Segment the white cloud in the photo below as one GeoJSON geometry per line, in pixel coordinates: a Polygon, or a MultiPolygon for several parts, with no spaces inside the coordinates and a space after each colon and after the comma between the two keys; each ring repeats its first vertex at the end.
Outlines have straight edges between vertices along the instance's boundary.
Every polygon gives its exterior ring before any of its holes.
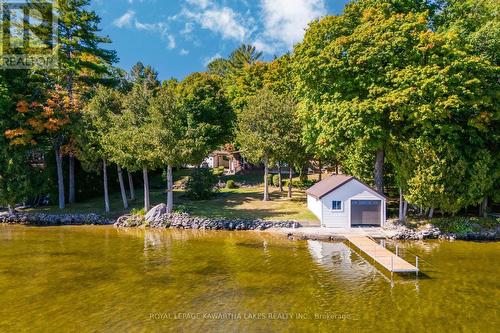
{"type": "Polygon", "coordinates": [[[161,37],[166,37],[168,28],[166,24],[162,22],[154,23],[143,23],[136,19],[134,23],[136,29],[141,30],[150,31],[154,31],[158,32],[163,36],[161,37]]]}
{"type": "Polygon", "coordinates": [[[113,23],[116,27],[121,28],[125,26],[130,26],[131,24],[132,19],[135,17],[135,12],[131,10],[129,10],[120,17],[114,20],[113,23]]]}
{"type": "Polygon", "coordinates": [[[167,34],[167,39],[168,43],[167,45],[168,49],[174,49],[176,46],[176,42],[174,36],[169,34],[168,36],[167,34]]]}
{"type": "Polygon", "coordinates": [[[213,61],[217,59],[222,58],[222,55],[220,53],[216,53],[216,54],[210,57],[208,57],[204,58],[203,63],[204,66],[206,66],[213,61]]]}
{"type": "Polygon", "coordinates": [[[201,9],[205,9],[206,8],[210,5],[212,5],[212,1],[208,0],[186,0],[189,5],[200,7],[201,9]]]}
{"type": "Polygon", "coordinates": [[[181,33],[188,36],[193,30],[193,23],[197,23],[201,28],[209,30],[218,34],[224,39],[243,41],[249,37],[252,33],[251,24],[253,20],[245,19],[241,14],[229,7],[217,5],[213,0],[186,0],[186,3],[191,6],[184,7],[182,11],[178,17],[183,17],[188,19],[185,25],[184,29],[181,33]]]}
{"type": "Polygon", "coordinates": [[[143,23],[136,19],[134,23],[135,29],[145,31],[155,32],[159,33],[162,39],[167,41],[167,49],[175,49],[176,45],[176,41],[174,36],[168,32],[168,28],[167,24],[162,22],[152,23],[143,23]]]}
{"type": "Polygon", "coordinates": [[[183,35],[189,35],[193,30],[193,23],[190,22],[186,22],[183,29],[182,29],[180,33],[183,35]]]}
{"type": "Polygon", "coordinates": [[[180,55],[184,56],[189,54],[190,53],[189,50],[184,49],[183,47],[179,52],[180,55]]]}
{"type": "Polygon", "coordinates": [[[276,46],[268,43],[259,38],[252,42],[252,44],[257,50],[265,53],[270,54],[276,53],[276,46]]]}
{"type": "Polygon", "coordinates": [[[226,7],[210,9],[198,13],[190,12],[186,12],[186,16],[194,20],[203,28],[220,34],[225,39],[232,39],[242,41],[249,35],[249,29],[243,24],[241,16],[230,8],[226,7]]]}
{"type": "MultiPolygon", "coordinates": [[[[264,27],[260,42],[262,47],[272,48],[283,47],[289,50],[298,42],[302,40],[305,30],[310,22],[315,19],[325,15],[326,11],[324,0],[260,0],[264,27]]],[[[264,48],[263,51],[268,52],[264,48]]]]}

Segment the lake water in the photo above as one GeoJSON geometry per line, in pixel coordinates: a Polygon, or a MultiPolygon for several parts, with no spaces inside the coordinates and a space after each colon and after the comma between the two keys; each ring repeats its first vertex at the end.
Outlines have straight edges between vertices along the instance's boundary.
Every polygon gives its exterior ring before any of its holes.
{"type": "Polygon", "coordinates": [[[412,252],[422,257],[421,268],[424,274],[392,277],[343,243],[289,240],[284,237],[266,233],[163,230],[118,230],[112,227],[29,227],[0,225],[0,332],[40,331],[57,332],[75,331],[82,332],[166,331],[185,332],[294,332],[299,331],[404,332],[496,332],[499,326],[500,274],[500,243],[430,241],[401,243],[401,251],[409,262],[415,261],[412,252]]]}

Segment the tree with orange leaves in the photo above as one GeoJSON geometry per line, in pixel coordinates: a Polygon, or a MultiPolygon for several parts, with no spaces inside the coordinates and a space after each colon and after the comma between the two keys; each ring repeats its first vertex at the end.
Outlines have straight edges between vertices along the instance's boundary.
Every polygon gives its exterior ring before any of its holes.
{"type": "Polygon", "coordinates": [[[68,133],[68,128],[78,109],[78,100],[73,93],[73,99],[70,98],[66,90],[56,84],[54,90],[50,91],[46,102],[42,104],[37,102],[29,102],[22,100],[17,103],[16,110],[21,115],[25,122],[18,128],[5,131],[5,137],[10,140],[11,145],[35,145],[41,140],[48,141],[53,147],[56,157],[57,178],[58,182],[59,206],[62,210],[65,206],[65,201],[62,162],[62,148],[68,133]]]}

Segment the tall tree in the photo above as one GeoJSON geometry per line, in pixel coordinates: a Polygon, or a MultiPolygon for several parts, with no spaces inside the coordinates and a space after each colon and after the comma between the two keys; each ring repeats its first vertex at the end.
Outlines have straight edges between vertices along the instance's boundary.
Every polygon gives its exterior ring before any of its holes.
{"type": "MultiPolygon", "coordinates": [[[[338,149],[346,154],[342,158],[343,166],[355,166],[363,155],[374,161],[374,181],[378,190],[383,190],[383,170],[386,160],[392,163],[397,173],[402,165],[401,160],[406,157],[397,146],[413,137],[422,137],[415,142],[432,142],[448,149],[444,166],[452,168],[458,152],[469,157],[464,160],[470,171],[474,170],[472,162],[477,152],[488,146],[497,147],[495,135],[491,135],[496,119],[495,112],[498,102],[493,88],[498,69],[485,58],[470,53],[468,48],[453,31],[439,32],[430,30],[431,18],[428,11],[420,13],[416,10],[403,11],[391,1],[373,1],[371,6],[367,1],[361,1],[347,8],[344,15],[337,17],[328,17],[311,25],[303,42],[295,49],[296,71],[298,79],[298,90],[304,97],[301,106],[303,118],[307,120],[305,128],[306,136],[329,149],[338,149]],[[457,133],[468,133],[465,138],[457,133]]],[[[467,200],[459,201],[458,207],[446,203],[449,192],[441,197],[443,210],[452,211],[465,204],[467,200]]],[[[458,174],[450,169],[442,173],[451,177],[458,174]]],[[[396,178],[403,179],[404,171],[396,178]]],[[[485,168],[493,168],[490,163],[485,168]]],[[[467,195],[462,188],[462,195],[467,195]]]]}
{"type": "MultiPolygon", "coordinates": [[[[112,42],[108,37],[99,36],[99,29],[100,17],[94,12],[89,10],[90,0],[67,0],[56,3],[57,21],[58,25],[59,67],[55,72],[56,81],[66,90],[72,107],[77,109],[74,99],[75,86],[84,91],[88,86],[100,81],[109,74],[110,65],[117,60],[115,51],[102,48],[100,44],[112,42]]],[[[69,195],[68,199],[70,203],[75,202],[75,156],[74,152],[75,148],[70,146],[69,150],[69,195]]],[[[64,138],[58,138],[57,142],[63,143],[64,138]]]]}
{"type": "Polygon", "coordinates": [[[254,64],[259,61],[262,56],[262,52],[257,51],[254,45],[243,44],[240,46],[231,53],[228,59],[220,58],[215,59],[207,65],[208,73],[215,74],[221,76],[228,76],[237,74],[241,70],[245,67],[254,64]]]}
{"type": "Polygon", "coordinates": [[[291,126],[286,126],[287,123],[293,122],[293,115],[295,108],[295,103],[290,98],[286,98],[275,94],[267,89],[263,89],[255,96],[249,100],[248,104],[244,110],[238,114],[238,129],[236,140],[240,146],[243,154],[251,163],[264,163],[264,190],[263,201],[269,200],[268,183],[268,171],[269,163],[271,162],[286,158],[286,152],[282,147],[290,143],[285,138],[291,135],[291,126]]]}
{"type": "Polygon", "coordinates": [[[147,125],[147,131],[152,135],[155,140],[155,149],[157,157],[167,168],[167,213],[172,212],[173,206],[173,179],[172,170],[174,166],[179,166],[187,160],[189,150],[186,144],[187,123],[188,121],[186,109],[179,108],[175,88],[176,84],[172,82],[163,86],[157,96],[152,99],[148,112],[149,121],[147,125]]]}
{"type": "Polygon", "coordinates": [[[178,86],[177,89],[179,96],[179,104],[180,112],[187,115],[187,126],[186,139],[190,141],[187,147],[188,151],[188,163],[199,165],[208,154],[218,147],[233,139],[234,134],[235,116],[233,110],[230,106],[223,89],[223,82],[220,77],[206,73],[194,73],[185,78],[178,86]]]}
{"type": "MultiPolygon", "coordinates": [[[[19,113],[18,122],[6,134],[13,144],[39,143],[44,142],[53,146],[53,150],[55,154],[58,183],[59,205],[61,209],[65,207],[62,146],[75,141],[68,140],[75,135],[72,131],[70,125],[78,120],[81,107],[81,96],[88,92],[88,87],[106,76],[112,62],[116,61],[115,52],[101,48],[101,43],[108,43],[109,39],[98,35],[100,18],[93,12],[88,10],[90,0],[68,0],[56,2],[55,11],[57,17],[58,55],[58,68],[43,73],[35,68],[31,71],[36,75],[41,76],[50,89],[34,96],[33,92],[18,96],[17,109],[19,113]]],[[[75,198],[74,169],[74,160],[70,164],[70,172],[69,197],[71,202],[75,198]]],[[[69,159],[74,159],[75,146],[65,150],[71,152],[69,159]]]]}
{"type": "Polygon", "coordinates": [[[246,44],[242,44],[242,45],[232,52],[229,58],[230,63],[233,70],[240,69],[247,65],[251,65],[257,62],[262,56],[262,52],[256,50],[255,46],[246,44]]]}
{"type": "Polygon", "coordinates": [[[5,136],[10,140],[12,144],[34,144],[41,141],[46,142],[52,145],[56,160],[57,175],[59,199],[59,208],[63,209],[65,206],[65,201],[63,175],[62,164],[62,151],[61,149],[65,135],[65,131],[70,123],[73,115],[76,111],[77,99],[74,95],[72,103],[66,90],[57,84],[52,92],[50,92],[48,98],[44,104],[22,100],[17,103],[16,110],[20,114],[23,121],[20,128],[5,130],[5,136]]]}
{"type": "MultiPolygon", "coordinates": [[[[288,165],[288,197],[292,198],[292,189],[293,169],[296,167],[300,169],[309,163],[309,155],[301,139],[302,123],[295,106],[285,109],[279,126],[283,129],[280,140],[276,144],[276,159],[280,162],[286,162],[288,165]]],[[[293,95],[295,88],[295,83],[293,75],[292,60],[291,55],[285,54],[284,56],[275,59],[267,65],[267,69],[263,74],[263,86],[275,94],[294,103],[298,103],[299,97],[293,95]]],[[[279,168],[280,182],[281,185],[281,168],[279,168]]]]}
{"type": "Polygon", "coordinates": [[[135,80],[131,91],[127,94],[123,100],[123,109],[121,113],[113,116],[112,121],[113,125],[109,130],[109,132],[106,149],[110,152],[110,160],[130,171],[137,171],[142,170],[143,175],[144,193],[144,207],[146,211],[150,209],[149,180],[148,171],[161,166],[158,156],[156,138],[152,137],[149,132],[150,128],[148,110],[153,99],[160,86],[155,74],[147,79],[142,78],[135,80]]]}
{"type": "Polygon", "coordinates": [[[347,7],[344,15],[336,17],[327,17],[311,24],[302,43],[295,48],[295,67],[298,79],[298,92],[304,96],[302,107],[304,118],[309,118],[305,137],[313,140],[308,146],[329,146],[332,153],[340,147],[358,147],[372,151],[374,156],[374,181],[378,191],[383,191],[383,171],[388,143],[392,127],[390,123],[391,103],[385,96],[390,89],[390,74],[419,59],[418,41],[414,37],[428,32],[426,14],[401,14],[396,6],[383,1],[367,7],[367,2],[362,1],[347,7]]]}
{"type": "Polygon", "coordinates": [[[19,145],[13,144],[2,134],[16,123],[17,112],[13,108],[12,92],[10,92],[2,77],[0,75],[0,134],[0,162],[0,205],[8,208],[10,213],[14,212],[15,205],[28,199],[30,196],[33,197],[44,190],[35,182],[38,176],[45,176],[41,168],[37,169],[31,166],[30,151],[34,148],[29,145],[19,145]]]}
{"type": "MultiPolygon", "coordinates": [[[[109,202],[107,168],[107,163],[113,160],[113,155],[114,151],[108,143],[109,132],[113,125],[113,120],[115,116],[120,114],[123,108],[121,102],[123,97],[119,92],[114,89],[99,85],[93,97],[86,106],[83,112],[82,126],[81,130],[85,135],[79,137],[78,146],[82,147],[82,152],[80,155],[82,163],[86,168],[93,171],[102,169],[104,188],[105,210],[109,211],[110,207],[109,202]]],[[[128,209],[128,201],[126,196],[122,170],[120,164],[117,164],[117,168],[121,194],[124,208],[128,209]]]]}
{"type": "Polygon", "coordinates": [[[269,64],[268,63],[260,62],[253,63],[255,64],[245,66],[239,71],[229,77],[225,78],[224,83],[226,95],[236,113],[240,112],[246,105],[249,99],[253,97],[256,93],[264,87],[269,64]]]}

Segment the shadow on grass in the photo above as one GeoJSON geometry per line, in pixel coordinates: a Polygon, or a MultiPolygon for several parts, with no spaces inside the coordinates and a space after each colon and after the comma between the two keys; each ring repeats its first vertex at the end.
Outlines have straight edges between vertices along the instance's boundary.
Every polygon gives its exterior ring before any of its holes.
{"type": "MultiPolygon", "coordinates": [[[[281,220],[317,221],[307,208],[304,193],[295,192],[293,199],[288,199],[285,194],[274,189],[270,194],[270,201],[262,202],[262,189],[258,187],[241,189],[229,190],[224,189],[212,199],[208,200],[194,201],[186,198],[183,191],[179,190],[174,191],[174,209],[195,215],[216,218],[260,219],[281,220]]],[[[104,201],[102,197],[93,198],[67,206],[63,211],[54,206],[41,207],[34,209],[30,209],[26,211],[55,214],[96,213],[110,218],[114,218],[127,213],[132,209],[143,209],[143,191],[136,191],[136,201],[129,201],[129,209],[125,210],[119,193],[110,193],[110,206],[111,210],[108,214],[104,212],[104,201]]],[[[153,189],[150,193],[150,199],[152,206],[166,201],[165,192],[160,189],[153,189]]]]}
{"type": "Polygon", "coordinates": [[[195,215],[219,218],[241,218],[245,219],[256,218],[274,220],[281,220],[292,219],[302,221],[316,221],[315,217],[310,213],[306,206],[303,194],[296,193],[295,198],[291,200],[286,198],[286,194],[279,192],[275,190],[270,193],[270,201],[262,202],[262,189],[257,187],[231,190],[224,190],[214,198],[209,200],[193,201],[186,199],[181,192],[177,192],[176,200],[178,209],[183,210],[191,214],[195,215]]]}

